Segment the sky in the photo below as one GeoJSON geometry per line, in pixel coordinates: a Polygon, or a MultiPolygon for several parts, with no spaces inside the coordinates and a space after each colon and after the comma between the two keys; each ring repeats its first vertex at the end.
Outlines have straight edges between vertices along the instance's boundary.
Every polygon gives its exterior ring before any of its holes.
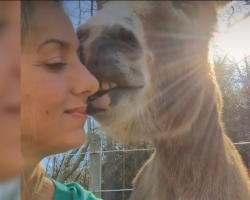
{"type": "MultiPolygon", "coordinates": [[[[83,14],[82,12],[81,23],[87,22],[86,21],[91,17],[91,13],[89,9],[91,4],[91,1],[63,1],[64,7],[70,18],[72,22],[75,29],[78,27],[79,23],[79,15],[80,11],[79,6],[84,12],[83,14]],[[80,2],[80,6],[79,4],[80,2]]],[[[96,8],[96,5],[94,0],[94,8],[96,8]]]]}
{"type": "Polygon", "coordinates": [[[232,26],[229,30],[227,27],[228,23],[228,19],[233,10],[229,7],[228,9],[221,13],[219,20],[219,32],[216,34],[215,41],[219,48],[225,52],[232,54],[230,55],[235,57],[233,58],[237,61],[241,60],[244,56],[244,54],[249,55],[250,55],[250,44],[249,40],[250,32],[250,6],[244,6],[245,2],[246,1],[237,1],[237,2],[233,4],[234,8],[234,14],[232,18],[231,16],[231,23],[236,25],[232,26]],[[245,20],[241,22],[240,21],[242,18],[247,12],[249,17],[245,20]]]}

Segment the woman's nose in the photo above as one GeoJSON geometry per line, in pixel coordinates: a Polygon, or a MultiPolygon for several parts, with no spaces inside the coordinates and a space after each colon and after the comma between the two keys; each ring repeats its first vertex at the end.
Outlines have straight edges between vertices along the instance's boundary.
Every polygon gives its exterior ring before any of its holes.
{"type": "Polygon", "coordinates": [[[88,95],[91,95],[97,92],[99,87],[99,83],[97,79],[91,74],[83,64],[79,61],[79,69],[81,70],[77,70],[76,73],[74,77],[72,77],[74,84],[73,91],[75,95],[78,95],[84,93],[88,93],[88,95]]]}

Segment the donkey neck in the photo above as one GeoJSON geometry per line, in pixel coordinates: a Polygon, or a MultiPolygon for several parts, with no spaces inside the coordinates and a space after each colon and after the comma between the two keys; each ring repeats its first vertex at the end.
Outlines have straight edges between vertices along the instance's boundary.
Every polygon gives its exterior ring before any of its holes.
{"type": "MultiPolygon", "coordinates": [[[[226,168],[226,156],[224,144],[224,135],[222,126],[220,120],[220,116],[217,103],[216,105],[216,100],[212,101],[205,97],[202,109],[198,118],[189,131],[185,133],[166,139],[162,139],[155,142],[156,150],[154,158],[157,165],[156,167],[159,173],[164,176],[167,180],[177,184],[179,186],[185,184],[193,184],[199,182],[203,187],[205,182],[209,185],[208,181],[214,181],[215,186],[217,177],[221,177],[219,174],[226,168]]],[[[208,91],[205,96],[210,95],[208,91]]]]}

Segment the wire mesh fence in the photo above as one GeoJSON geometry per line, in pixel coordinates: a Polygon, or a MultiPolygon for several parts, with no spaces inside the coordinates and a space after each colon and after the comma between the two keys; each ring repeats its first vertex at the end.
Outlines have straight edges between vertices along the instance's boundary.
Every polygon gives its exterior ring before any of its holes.
{"type": "MultiPolygon", "coordinates": [[[[78,152],[80,149],[63,154],[63,159],[57,161],[53,160],[56,157],[51,157],[50,163],[52,163],[52,169],[58,173],[62,173],[63,169],[57,170],[55,169],[55,165],[61,167],[65,164],[63,161],[70,157],[71,161],[67,165],[67,169],[71,169],[74,165],[81,154],[83,156],[81,162],[68,178],[67,180],[58,180],[62,182],[77,182],[84,186],[87,189],[92,192],[98,197],[104,200],[111,200],[113,199],[124,200],[128,199],[132,192],[132,182],[139,170],[150,157],[155,150],[155,148],[153,148],[147,144],[143,143],[136,145],[127,147],[128,149],[118,145],[110,140],[106,138],[102,140],[100,134],[93,134],[94,140],[92,136],[87,152],[78,152]],[[103,145],[103,141],[105,141],[105,145],[103,145]],[[110,148],[114,149],[107,149],[110,148]]],[[[250,151],[250,142],[238,142],[233,144],[237,147],[245,148],[246,146],[250,151]]],[[[53,172],[50,177],[57,179],[59,177],[53,176],[53,172]]]]}
{"type": "MultiPolygon", "coordinates": [[[[119,153],[138,152],[147,151],[152,153],[153,151],[154,153],[155,148],[150,148],[148,149],[130,149],[114,150],[110,150],[87,152],[85,154],[95,155],[96,154],[104,154],[115,153],[119,153]]],[[[98,193],[113,192],[124,192],[131,191],[133,190],[132,188],[128,188],[112,189],[105,189],[97,190],[99,189],[93,190],[89,189],[94,193],[98,193]]],[[[237,146],[244,145],[249,145],[250,148],[250,142],[238,142],[233,144],[237,146]]],[[[143,164],[142,162],[141,164],[143,164]]]]}

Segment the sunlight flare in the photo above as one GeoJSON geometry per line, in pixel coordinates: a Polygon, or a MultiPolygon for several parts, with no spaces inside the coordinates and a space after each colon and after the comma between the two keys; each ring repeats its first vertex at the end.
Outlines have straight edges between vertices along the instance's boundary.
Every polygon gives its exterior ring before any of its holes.
{"type": "Polygon", "coordinates": [[[237,60],[244,59],[242,58],[246,55],[250,55],[250,17],[245,20],[237,22],[237,23],[230,28],[229,29],[226,33],[220,33],[217,37],[215,41],[219,48],[224,51],[237,60]]]}

